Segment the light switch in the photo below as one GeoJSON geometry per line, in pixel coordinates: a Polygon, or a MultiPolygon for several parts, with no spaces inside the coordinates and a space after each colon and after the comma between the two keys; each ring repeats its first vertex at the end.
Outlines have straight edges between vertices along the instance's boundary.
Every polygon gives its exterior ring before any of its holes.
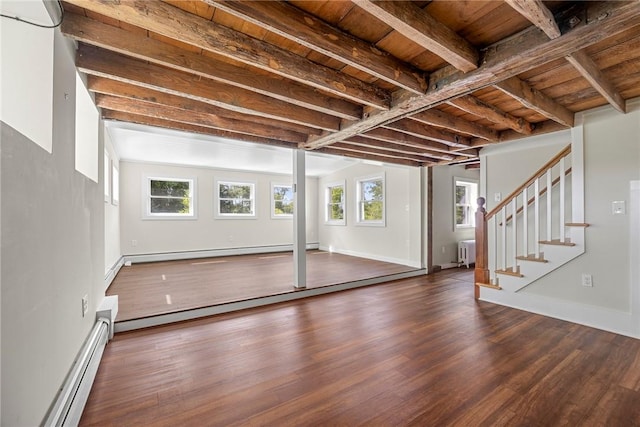
{"type": "Polygon", "coordinates": [[[496,192],[495,194],[494,192],[494,201],[496,202],[500,202],[502,199],[501,193],[500,192],[496,192]]]}
{"type": "Polygon", "coordinates": [[[626,208],[625,201],[613,201],[612,204],[612,213],[615,215],[625,215],[626,213],[626,208]]]}

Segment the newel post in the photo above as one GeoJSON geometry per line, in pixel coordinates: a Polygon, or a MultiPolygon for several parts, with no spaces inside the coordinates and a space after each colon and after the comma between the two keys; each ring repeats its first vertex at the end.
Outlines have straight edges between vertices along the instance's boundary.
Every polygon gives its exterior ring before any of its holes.
{"type": "Polygon", "coordinates": [[[488,239],[487,228],[486,211],[484,207],[485,203],[485,198],[481,197],[477,199],[478,208],[476,212],[475,222],[476,258],[474,276],[475,289],[474,294],[477,300],[479,297],[480,290],[478,283],[490,284],[490,280],[488,266],[488,239]]]}

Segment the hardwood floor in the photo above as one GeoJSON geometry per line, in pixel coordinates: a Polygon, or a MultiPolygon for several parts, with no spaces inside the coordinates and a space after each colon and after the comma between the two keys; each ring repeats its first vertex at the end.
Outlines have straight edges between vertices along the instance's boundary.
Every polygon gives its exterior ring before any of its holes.
{"type": "Polygon", "coordinates": [[[117,335],[107,347],[80,425],[118,426],[343,425],[394,426],[398,425],[517,426],[640,426],[640,341],[622,336],[473,299],[473,270],[453,269],[430,275],[176,324],[117,335]]]}
{"type": "MultiPolygon", "coordinates": [[[[122,268],[107,291],[106,295],[118,295],[119,309],[116,321],[122,321],[242,300],[296,291],[293,287],[293,260],[291,252],[222,257],[136,264],[122,268]]],[[[415,270],[408,266],[320,251],[307,251],[307,287],[312,288],[415,270]]]]}

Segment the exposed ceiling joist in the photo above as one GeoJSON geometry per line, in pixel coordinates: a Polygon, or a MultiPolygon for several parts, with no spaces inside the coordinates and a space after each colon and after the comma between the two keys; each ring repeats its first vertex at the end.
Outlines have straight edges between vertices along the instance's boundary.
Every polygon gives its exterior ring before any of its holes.
{"type": "Polygon", "coordinates": [[[469,147],[471,142],[469,138],[426,125],[420,122],[407,119],[402,119],[386,125],[384,127],[392,129],[418,137],[428,139],[455,147],[469,147]]]}
{"type": "Polygon", "coordinates": [[[350,138],[346,141],[364,146],[368,146],[402,153],[415,154],[429,158],[429,160],[453,160],[456,156],[454,155],[416,147],[410,145],[396,144],[388,142],[385,142],[364,136],[355,136],[350,138]]]}
{"type": "Polygon", "coordinates": [[[112,120],[162,128],[212,136],[234,140],[284,147],[285,148],[294,148],[295,144],[275,139],[265,138],[260,137],[243,133],[238,133],[225,130],[220,130],[211,128],[152,117],[122,112],[103,109],[102,114],[103,119],[108,120],[112,120]]]}
{"type": "Polygon", "coordinates": [[[607,79],[590,57],[586,54],[583,49],[565,57],[591,85],[595,89],[618,111],[625,113],[626,111],[625,101],[609,79],[607,79]]]}
{"type": "Polygon", "coordinates": [[[371,154],[359,151],[329,147],[326,147],[315,151],[322,153],[351,158],[360,159],[384,163],[397,164],[407,166],[422,166],[422,163],[400,157],[390,156],[383,156],[371,154]]]}
{"type": "Polygon", "coordinates": [[[119,20],[192,45],[200,48],[271,72],[360,103],[385,110],[389,108],[389,94],[380,88],[316,63],[286,50],[225,27],[162,2],[139,0],[123,0],[116,2],[105,2],[98,0],[67,0],[72,4],[114,19],[119,20]]]}
{"type": "Polygon", "coordinates": [[[337,130],[340,126],[340,119],[335,117],[302,108],[291,108],[291,104],[246,90],[235,88],[210,80],[206,80],[188,73],[168,69],[100,49],[81,45],[77,53],[76,66],[85,73],[115,80],[201,101],[236,112],[282,120],[327,130],[337,130]]]}
{"type": "Polygon", "coordinates": [[[469,42],[441,23],[419,7],[411,2],[399,2],[364,0],[353,0],[353,2],[409,39],[437,55],[458,69],[466,72],[478,68],[479,53],[469,42]]]}
{"type": "Polygon", "coordinates": [[[101,94],[138,101],[148,102],[154,104],[176,108],[198,114],[213,115],[227,119],[247,121],[260,125],[274,126],[279,128],[304,134],[319,134],[320,130],[313,128],[292,123],[265,118],[258,116],[250,116],[221,108],[199,101],[133,85],[100,77],[89,76],[87,87],[90,91],[101,94]]]}
{"type": "Polygon", "coordinates": [[[269,74],[260,74],[251,69],[237,67],[194,52],[135,33],[109,25],[72,13],[67,13],[61,27],[62,33],[75,40],[180,71],[190,73],[225,84],[252,91],[301,107],[349,120],[356,120],[362,118],[362,107],[339,98],[331,97],[300,83],[269,74]]]}
{"type": "Polygon", "coordinates": [[[415,147],[422,149],[435,151],[442,153],[449,153],[453,150],[449,145],[437,142],[398,131],[381,127],[379,127],[362,134],[362,136],[385,142],[415,147]]]}
{"type": "Polygon", "coordinates": [[[365,42],[335,28],[307,13],[284,2],[262,1],[246,1],[206,0],[207,3],[265,29],[353,67],[366,72],[376,77],[415,93],[424,93],[426,89],[425,73],[414,67],[396,59],[365,42]]]}
{"type": "Polygon", "coordinates": [[[513,77],[497,83],[494,86],[513,97],[527,107],[538,112],[543,115],[564,125],[570,127],[574,126],[574,113],[558,103],[538,90],[530,86],[525,82],[516,77],[513,77]]]}
{"type": "Polygon", "coordinates": [[[526,18],[533,24],[544,32],[550,39],[554,39],[560,36],[561,32],[552,13],[544,4],[541,0],[505,0],[505,2],[515,9],[519,13],[526,18]]]}
{"type": "Polygon", "coordinates": [[[354,152],[373,154],[380,156],[396,158],[400,158],[412,160],[418,163],[429,163],[427,164],[435,163],[434,159],[428,158],[419,154],[413,154],[405,152],[380,148],[375,148],[361,144],[355,143],[349,139],[332,146],[332,148],[354,152]]]}
{"type": "Polygon", "coordinates": [[[508,113],[503,111],[492,105],[486,103],[473,96],[467,95],[449,101],[448,104],[456,107],[476,116],[484,118],[492,122],[505,126],[523,134],[531,134],[534,127],[532,124],[521,118],[515,117],[508,113]]]}
{"type": "Polygon", "coordinates": [[[492,141],[497,140],[499,136],[498,132],[494,130],[463,119],[459,117],[446,113],[437,109],[431,109],[412,115],[410,119],[434,126],[446,129],[454,130],[467,135],[480,137],[492,141]]]}
{"type": "Polygon", "coordinates": [[[533,27],[486,48],[482,63],[478,69],[463,74],[452,68],[447,68],[431,74],[429,89],[424,96],[411,96],[403,94],[394,98],[392,108],[388,111],[373,112],[361,120],[342,127],[339,131],[317,138],[310,137],[307,143],[300,146],[304,148],[314,149],[325,146],[400,118],[410,116],[412,112],[433,107],[454,98],[494,84],[570,54],[621,32],[632,26],[640,25],[640,2],[582,2],[581,6],[585,15],[601,18],[586,22],[579,22],[559,38],[552,40],[533,27]]]}
{"type": "Polygon", "coordinates": [[[210,114],[189,111],[164,105],[160,106],[154,103],[141,101],[133,102],[125,98],[106,95],[96,94],[95,99],[96,105],[101,108],[173,121],[222,130],[228,130],[249,135],[291,142],[299,142],[305,139],[304,134],[283,129],[274,126],[260,125],[247,121],[226,118],[210,114]]]}
{"type": "MultiPolygon", "coordinates": [[[[625,113],[625,104],[623,99],[610,81],[605,77],[597,66],[584,50],[579,50],[565,57],[595,89],[615,108],[620,112],[625,113]]],[[[561,32],[550,10],[543,4],[541,0],[506,0],[511,6],[536,26],[542,30],[551,40],[560,37],[561,32]]]]}

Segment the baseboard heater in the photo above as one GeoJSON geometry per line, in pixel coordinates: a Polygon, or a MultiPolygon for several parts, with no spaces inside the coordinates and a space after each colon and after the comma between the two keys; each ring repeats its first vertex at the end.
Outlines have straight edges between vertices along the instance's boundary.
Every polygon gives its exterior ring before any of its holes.
{"type": "Polygon", "coordinates": [[[99,318],[94,326],[81,351],[57,396],[49,413],[43,424],[45,426],[77,426],[80,420],[94,380],[105,347],[109,339],[110,331],[110,320],[105,318],[99,318]]]}

